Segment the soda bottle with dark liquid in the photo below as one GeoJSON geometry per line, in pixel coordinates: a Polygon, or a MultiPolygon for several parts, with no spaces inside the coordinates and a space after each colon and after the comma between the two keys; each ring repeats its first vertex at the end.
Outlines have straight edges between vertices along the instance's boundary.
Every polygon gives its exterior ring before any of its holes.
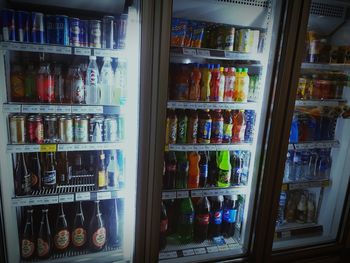
{"type": "Polygon", "coordinates": [[[208,237],[208,233],[210,214],[210,205],[209,201],[207,197],[202,197],[197,203],[195,220],[194,231],[194,236],[195,240],[199,242],[203,242],[208,237]]]}
{"type": "Polygon", "coordinates": [[[107,236],[105,224],[100,211],[100,201],[95,201],[95,207],[94,212],[89,225],[89,245],[91,250],[94,251],[99,251],[103,249],[106,243],[106,238],[107,236]]]}
{"type": "Polygon", "coordinates": [[[32,181],[31,180],[31,175],[27,168],[26,162],[25,158],[24,153],[20,153],[16,155],[16,159],[15,178],[15,187],[16,195],[29,194],[30,194],[31,190],[32,181]]]}
{"type": "Polygon", "coordinates": [[[75,217],[74,219],[74,223],[72,231],[72,243],[75,249],[80,249],[84,248],[85,245],[87,240],[87,234],[82,207],[81,202],[78,202],[77,204],[75,217]]]}
{"type": "Polygon", "coordinates": [[[162,201],[161,204],[161,208],[160,225],[160,231],[159,246],[159,250],[163,250],[166,246],[167,243],[166,238],[166,234],[168,227],[168,219],[166,210],[165,206],[162,201]]]}
{"type": "Polygon", "coordinates": [[[175,153],[176,152],[170,151],[165,153],[165,172],[163,182],[163,188],[166,189],[175,189],[176,169],[177,163],[177,159],[175,153]]]}
{"type": "Polygon", "coordinates": [[[48,208],[42,209],[42,215],[39,232],[38,234],[37,245],[37,254],[40,259],[42,259],[49,258],[51,253],[52,246],[51,233],[48,217],[48,209],[46,209],[48,208]]]}
{"type": "Polygon", "coordinates": [[[220,236],[221,232],[222,214],[223,211],[222,210],[223,196],[216,196],[210,198],[211,208],[210,217],[209,232],[211,237],[215,237],[220,236]]]}
{"type": "Polygon", "coordinates": [[[42,176],[42,172],[39,154],[37,151],[36,153],[32,153],[31,158],[31,162],[30,160],[31,165],[30,172],[31,170],[31,175],[32,189],[35,190],[41,190],[42,185],[41,184],[42,176]]]}
{"type": "Polygon", "coordinates": [[[234,235],[235,229],[235,225],[237,216],[238,204],[238,199],[237,195],[231,195],[229,196],[225,196],[225,198],[223,206],[222,227],[222,232],[226,237],[230,237],[234,235]]]}
{"type": "Polygon", "coordinates": [[[61,185],[69,184],[70,181],[72,176],[72,168],[69,164],[67,156],[67,152],[60,152],[57,164],[57,175],[58,183],[61,185]]]}
{"type": "Polygon", "coordinates": [[[43,188],[47,189],[51,189],[56,187],[56,175],[57,177],[56,170],[56,164],[53,151],[48,153],[46,153],[42,180],[43,188]]]}
{"type": "Polygon", "coordinates": [[[57,218],[55,230],[54,242],[55,248],[57,252],[63,252],[67,250],[69,246],[70,242],[70,233],[68,229],[68,225],[64,211],[63,204],[62,202],[60,205],[60,212],[57,218]]]}
{"type": "Polygon", "coordinates": [[[200,172],[199,181],[199,187],[204,188],[202,187],[206,187],[207,183],[208,175],[208,159],[207,152],[200,152],[200,157],[199,168],[200,172]]]}
{"type": "Polygon", "coordinates": [[[27,217],[26,222],[21,240],[21,257],[25,260],[31,259],[33,257],[35,250],[35,240],[33,226],[33,209],[29,208],[27,211],[27,217]]]}

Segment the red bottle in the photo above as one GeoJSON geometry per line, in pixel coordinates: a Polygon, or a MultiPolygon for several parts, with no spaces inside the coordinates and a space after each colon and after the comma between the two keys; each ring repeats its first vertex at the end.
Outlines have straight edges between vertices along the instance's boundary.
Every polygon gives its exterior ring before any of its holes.
{"type": "Polygon", "coordinates": [[[49,64],[41,64],[37,75],[36,86],[38,97],[39,102],[50,103],[51,103],[55,102],[54,81],[54,77],[51,73],[50,71],[49,64]]]}
{"type": "Polygon", "coordinates": [[[219,101],[219,96],[220,78],[220,64],[215,65],[215,68],[212,69],[211,73],[210,90],[210,101],[219,101]]]}

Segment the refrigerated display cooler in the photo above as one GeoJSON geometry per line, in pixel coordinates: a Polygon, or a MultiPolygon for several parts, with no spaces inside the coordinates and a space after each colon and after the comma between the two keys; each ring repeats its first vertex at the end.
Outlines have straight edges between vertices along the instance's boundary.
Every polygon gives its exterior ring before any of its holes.
{"type": "Polygon", "coordinates": [[[56,262],[97,261],[101,262],[132,261],[134,257],[135,239],[136,199],[138,151],[139,91],[140,61],[140,2],[102,1],[86,3],[70,1],[9,1],[1,6],[0,76],[1,81],[0,146],[1,206],[4,235],[2,239],[6,246],[7,262],[29,262],[33,261],[56,262]]]}

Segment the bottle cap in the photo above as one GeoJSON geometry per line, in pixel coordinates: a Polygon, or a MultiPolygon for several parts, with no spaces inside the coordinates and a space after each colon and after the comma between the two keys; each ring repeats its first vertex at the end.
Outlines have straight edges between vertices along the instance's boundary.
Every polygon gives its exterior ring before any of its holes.
{"type": "Polygon", "coordinates": [[[220,68],[220,64],[216,64],[215,67],[216,68],[220,68]]]}
{"type": "Polygon", "coordinates": [[[220,72],[223,72],[224,71],[224,67],[220,67],[220,72]]]}
{"type": "Polygon", "coordinates": [[[243,72],[249,73],[248,72],[248,68],[243,68],[243,72]]]}

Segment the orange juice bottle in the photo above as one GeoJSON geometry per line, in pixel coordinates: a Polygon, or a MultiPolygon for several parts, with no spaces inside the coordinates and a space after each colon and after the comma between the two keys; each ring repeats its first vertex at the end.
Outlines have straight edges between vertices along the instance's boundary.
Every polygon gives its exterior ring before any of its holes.
{"type": "Polygon", "coordinates": [[[240,96],[242,88],[241,89],[242,83],[242,68],[237,68],[236,73],[235,83],[233,93],[233,101],[240,101],[240,96]]]}
{"type": "Polygon", "coordinates": [[[189,161],[188,181],[188,188],[198,188],[199,184],[199,180],[200,172],[199,167],[200,155],[197,153],[199,152],[191,152],[188,157],[189,161]]]}
{"type": "Polygon", "coordinates": [[[201,77],[201,72],[199,68],[199,64],[197,63],[195,63],[192,69],[190,77],[189,97],[189,101],[190,100],[198,101],[200,98],[200,85],[201,77]]]}

